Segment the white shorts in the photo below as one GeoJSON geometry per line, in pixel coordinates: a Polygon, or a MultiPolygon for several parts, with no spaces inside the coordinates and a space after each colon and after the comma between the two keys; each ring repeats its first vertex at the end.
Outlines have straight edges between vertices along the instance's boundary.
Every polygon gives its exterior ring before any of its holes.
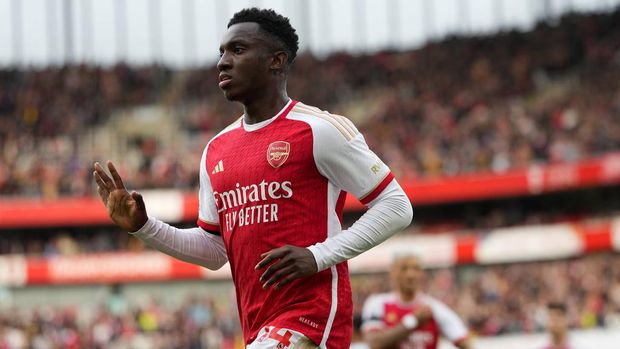
{"type": "Polygon", "coordinates": [[[246,346],[246,349],[315,349],[319,347],[315,344],[304,335],[296,331],[283,328],[276,328],[272,326],[268,326],[263,328],[258,334],[257,338],[253,342],[246,346]]]}

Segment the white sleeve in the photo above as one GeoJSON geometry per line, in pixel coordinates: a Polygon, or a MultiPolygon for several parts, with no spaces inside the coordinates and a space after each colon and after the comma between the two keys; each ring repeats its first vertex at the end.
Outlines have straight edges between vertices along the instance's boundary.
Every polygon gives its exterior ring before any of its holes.
{"type": "Polygon", "coordinates": [[[457,314],[447,306],[438,300],[433,299],[428,302],[433,314],[433,317],[438,324],[442,335],[451,342],[455,342],[468,336],[469,331],[457,314]]]}
{"type": "Polygon", "coordinates": [[[406,195],[387,166],[369,149],[363,137],[351,122],[340,116],[333,116],[338,121],[336,125],[327,123],[314,130],[315,144],[314,154],[318,169],[333,184],[338,188],[354,195],[363,203],[369,205],[369,210],[347,230],[338,233],[322,242],[309,247],[316,260],[319,271],[354,257],[384,241],[410,224],[413,214],[411,205],[406,195]]]}
{"type": "Polygon", "coordinates": [[[370,208],[348,229],[324,241],[308,247],[313,254],[319,271],[323,270],[356,256],[368,250],[384,241],[410,224],[413,214],[410,202],[397,182],[393,180],[381,193],[378,197],[369,204],[370,208]]]}
{"type": "Polygon", "coordinates": [[[206,163],[208,144],[202,155],[199,168],[200,187],[199,190],[199,208],[197,224],[204,230],[214,233],[220,233],[219,218],[214,197],[209,175],[207,171],[206,163]]]}
{"type": "Polygon", "coordinates": [[[353,195],[363,203],[367,204],[393,179],[393,175],[388,167],[368,147],[363,136],[352,123],[343,117],[334,115],[333,117],[340,117],[343,125],[348,125],[347,130],[339,129],[329,124],[324,124],[314,131],[315,144],[314,153],[317,166],[320,172],[332,183],[337,187],[353,195]]]}
{"type": "Polygon", "coordinates": [[[227,255],[223,240],[220,235],[219,220],[209,176],[206,168],[207,144],[201,158],[199,171],[200,177],[198,228],[178,229],[150,216],[147,222],[141,229],[131,234],[139,238],[149,245],[164,253],[184,261],[200,265],[213,270],[221,268],[227,261],[227,255]]]}
{"type": "Polygon", "coordinates": [[[372,295],[367,298],[364,304],[362,311],[362,321],[361,330],[363,333],[375,330],[382,329],[385,327],[384,316],[384,305],[382,299],[379,295],[372,295]]]}
{"type": "Polygon", "coordinates": [[[227,261],[227,256],[225,246],[222,237],[205,231],[199,227],[187,229],[179,229],[150,216],[148,220],[142,228],[135,232],[129,233],[139,238],[149,245],[164,253],[181,260],[191,263],[200,265],[212,270],[216,270],[222,267],[227,261]]]}

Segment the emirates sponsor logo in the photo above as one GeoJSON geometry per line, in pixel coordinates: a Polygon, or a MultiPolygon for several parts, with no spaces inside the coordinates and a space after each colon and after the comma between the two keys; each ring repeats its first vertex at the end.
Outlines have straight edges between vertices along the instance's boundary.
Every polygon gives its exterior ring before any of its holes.
{"type": "Polygon", "coordinates": [[[283,141],[277,141],[270,144],[267,151],[267,161],[272,167],[277,168],[283,165],[288,158],[290,153],[290,143],[283,141]]]}
{"type": "Polygon", "coordinates": [[[223,219],[221,219],[223,226],[226,231],[231,231],[238,227],[242,227],[256,224],[274,222],[279,221],[278,213],[279,209],[278,203],[273,201],[281,199],[290,199],[293,195],[293,191],[291,181],[275,182],[267,182],[264,180],[257,184],[251,184],[246,186],[242,186],[237,182],[234,189],[222,192],[214,192],[213,194],[218,213],[223,213],[223,219]]]}
{"type": "Polygon", "coordinates": [[[264,180],[257,184],[242,186],[237,182],[234,189],[222,192],[215,191],[213,194],[218,212],[220,212],[250,203],[255,203],[268,200],[275,200],[283,198],[287,199],[292,197],[293,195],[292,185],[290,181],[276,182],[267,182],[264,180]]]}

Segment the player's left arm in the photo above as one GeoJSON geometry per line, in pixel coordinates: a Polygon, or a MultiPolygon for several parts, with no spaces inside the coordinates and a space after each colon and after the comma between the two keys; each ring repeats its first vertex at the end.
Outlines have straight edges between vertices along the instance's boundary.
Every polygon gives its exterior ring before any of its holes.
{"type": "Polygon", "coordinates": [[[470,341],[469,331],[463,322],[453,310],[438,300],[432,299],[429,303],[432,310],[433,316],[438,325],[443,336],[450,341],[456,346],[461,349],[472,349],[471,340],[470,341]]]}
{"type": "Polygon", "coordinates": [[[297,278],[313,274],[326,269],[360,254],[379,244],[397,232],[408,226],[412,219],[413,211],[409,200],[389,169],[368,147],[363,137],[348,120],[341,117],[341,127],[335,127],[327,122],[315,131],[314,148],[315,161],[320,172],[333,184],[342,190],[354,195],[370,208],[350,228],[309,247],[284,246],[265,253],[256,268],[259,269],[276,260],[260,277],[265,288],[276,283],[276,288],[297,278]]]}
{"type": "Polygon", "coordinates": [[[369,208],[352,226],[308,248],[315,258],[318,269],[320,271],[352,258],[374,247],[408,226],[411,222],[413,215],[411,203],[389,168],[367,145],[363,136],[348,119],[341,117],[340,122],[345,126],[344,130],[336,128],[326,128],[318,135],[322,138],[316,141],[315,157],[319,170],[329,181],[342,190],[353,195],[369,208]]]}

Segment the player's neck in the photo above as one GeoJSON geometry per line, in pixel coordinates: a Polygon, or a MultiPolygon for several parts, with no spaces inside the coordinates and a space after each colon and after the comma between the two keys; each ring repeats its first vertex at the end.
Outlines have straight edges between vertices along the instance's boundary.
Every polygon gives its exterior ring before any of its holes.
{"type": "Polygon", "coordinates": [[[254,124],[269,119],[274,116],[283,109],[290,99],[285,90],[275,90],[271,93],[266,93],[258,98],[244,105],[244,120],[246,124],[254,124]]]}
{"type": "Polygon", "coordinates": [[[552,343],[554,347],[562,348],[565,346],[566,342],[566,335],[563,333],[555,333],[557,334],[552,334],[551,339],[552,343]]]}
{"type": "Polygon", "coordinates": [[[400,299],[403,303],[407,303],[411,302],[415,299],[417,292],[418,291],[401,291],[403,290],[399,291],[399,295],[400,299]]]}

